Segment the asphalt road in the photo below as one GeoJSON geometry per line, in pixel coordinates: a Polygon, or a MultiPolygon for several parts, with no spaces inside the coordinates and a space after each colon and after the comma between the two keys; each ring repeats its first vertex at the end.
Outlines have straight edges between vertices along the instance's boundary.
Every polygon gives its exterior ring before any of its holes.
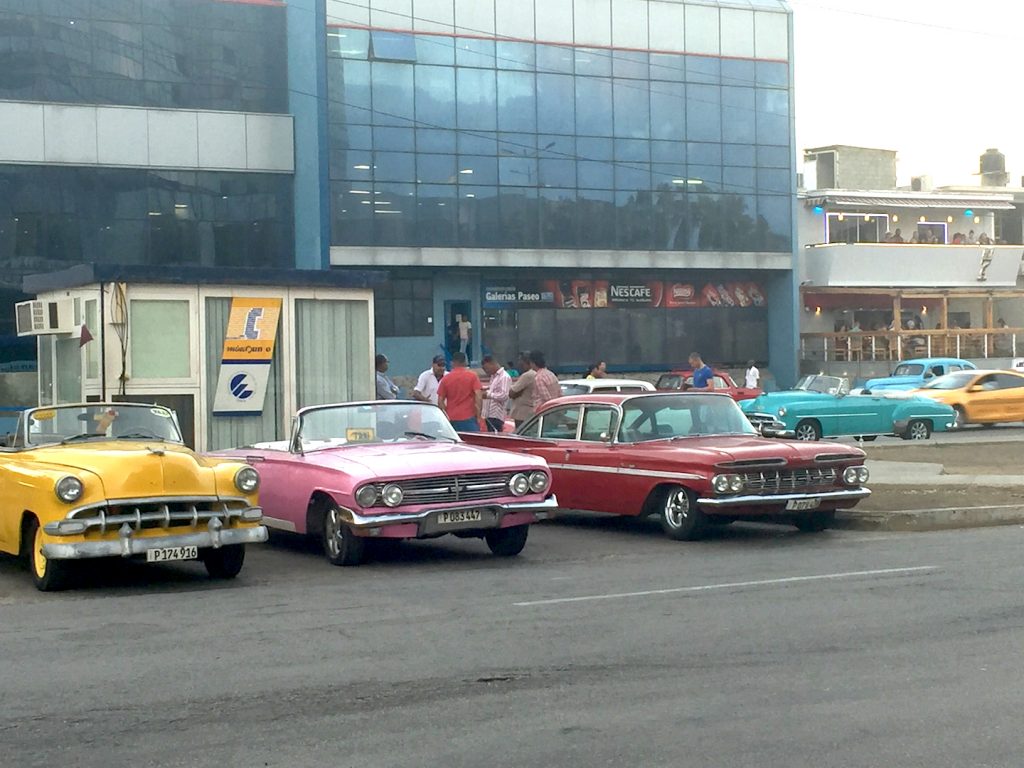
{"type": "Polygon", "coordinates": [[[11,766],[349,767],[659,766],[903,768],[1021,765],[1024,625],[1024,529],[1014,527],[927,534],[797,533],[791,529],[740,525],[714,531],[710,541],[688,544],[664,540],[653,523],[606,519],[579,519],[536,527],[523,557],[494,560],[477,541],[444,540],[403,545],[359,569],[332,568],[311,548],[293,540],[251,550],[246,569],[235,583],[210,583],[197,565],[115,566],[73,593],[39,595],[13,560],[0,560],[0,763],[11,766]]]}
{"type": "MultiPolygon", "coordinates": [[[[933,433],[930,440],[942,444],[967,444],[979,442],[1014,442],[1024,440],[1024,423],[1008,423],[985,427],[978,425],[969,425],[961,430],[937,433],[933,433]]],[[[907,442],[898,437],[890,436],[881,436],[876,439],[875,444],[880,445],[897,445],[907,442]]],[[[857,444],[856,440],[850,436],[837,439],[852,444],[857,444]]]]}

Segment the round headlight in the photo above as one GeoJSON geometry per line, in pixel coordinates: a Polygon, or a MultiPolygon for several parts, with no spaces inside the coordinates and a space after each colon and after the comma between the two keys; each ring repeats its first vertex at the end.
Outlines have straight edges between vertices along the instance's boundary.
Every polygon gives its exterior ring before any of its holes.
{"type": "Polygon", "coordinates": [[[385,504],[390,507],[395,507],[401,504],[404,497],[404,493],[400,486],[396,484],[389,484],[382,489],[381,496],[385,504]]]}
{"type": "Polygon", "coordinates": [[[788,410],[784,407],[780,407],[778,410],[778,415],[781,416],[785,416],[788,410]]]}
{"type": "Polygon", "coordinates": [[[857,478],[858,482],[862,484],[868,482],[870,475],[868,468],[864,466],[860,466],[862,467],[857,467],[858,473],[857,478]]]}
{"type": "Polygon", "coordinates": [[[530,490],[534,493],[541,493],[547,490],[550,484],[549,478],[547,474],[541,471],[536,471],[531,474],[529,478],[529,484],[530,490]]]}
{"type": "Polygon", "coordinates": [[[512,476],[509,482],[509,487],[513,495],[518,496],[522,496],[528,493],[530,489],[530,481],[526,474],[519,473],[512,476]]]}
{"type": "Polygon", "coordinates": [[[358,489],[355,495],[356,500],[362,507],[367,508],[371,507],[377,502],[378,496],[376,487],[371,484],[367,484],[358,489]]]}
{"type": "Polygon", "coordinates": [[[729,475],[729,491],[733,493],[739,493],[744,489],[745,483],[743,477],[739,475],[729,475]]]}
{"type": "Polygon", "coordinates": [[[712,484],[713,490],[717,493],[726,493],[729,489],[729,478],[725,475],[715,475],[712,480],[712,484]]]}
{"type": "Polygon", "coordinates": [[[77,477],[71,476],[66,476],[59,479],[55,485],[55,495],[62,501],[66,503],[72,503],[78,500],[82,496],[84,489],[82,482],[77,477]]]}
{"type": "Polygon", "coordinates": [[[234,476],[234,482],[237,489],[246,494],[250,494],[254,492],[258,489],[260,480],[258,471],[251,467],[247,466],[239,469],[234,476]]]}
{"type": "Polygon", "coordinates": [[[859,467],[847,467],[843,472],[843,482],[848,485],[854,485],[858,483],[859,473],[859,467]]]}

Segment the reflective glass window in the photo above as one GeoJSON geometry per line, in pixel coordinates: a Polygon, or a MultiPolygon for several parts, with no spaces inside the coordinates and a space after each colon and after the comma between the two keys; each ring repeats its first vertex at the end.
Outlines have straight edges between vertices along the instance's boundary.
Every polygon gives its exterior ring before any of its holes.
{"type": "Polygon", "coordinates": [[[499,231],[500,223],[497,191],[496,187],[460,185],[458,189],[459,199],[458,228],[458,241],[461,246],[478,246],[483,247],[500,245],[499,231]]]}
{"type": "Polygon", "coordinates": [[[421,153],[416,156],[416,176],[418,182],[426,184],[452,184],[457,182],[456,156],[451,155],[442,155],[421,153]]]}
{"type": "Polygon", "coordinates": [[[614,130],[616,136],[639,138],[648,138],[650,134],[650,113],[649,86],[635,81],[616,79],[613,84],[614,118],[614,130]]]}
{"type": "Polygon", "coordinates": [[[686,81],[692,83],[721,84],[721,59],[716,57],[688,55],[685,59],[686,73],[686,81]]]}
{"type": "Polygon", "coordinates": [[[369,124],[371,120],[371,65],[367,62],[349,60],[328,62],[329,72],[332,76],[328,91],[329,105],[329,117],[333,121],[349,124],[369,124]]]}
{"type": "Polygon", "coordinates": [[[650,91],[650,112],[651,134],[652,138],[681,141],[686,138],[686,99],[685,86],[681,83],[660,82],[662,83],[652,83],[650,91]]]}
{"type": "Polygon", "coordinates": [[[756,93],[757,123],[757,143],[762,144],[787,145],[789,141],[790,122],[789,117],[789,92],[781,90],[758,88],[756,93]]]}
{"type": "Polygon", "coordinates": [[[537,105],[538,129],[543,133],[573,134],[575,130],[575,92],[573,78],[565,75],[547,74],[537,74],[537,105]]]}
{"type": "Polygon", "coordinates": [[[576,196],[576,189],[557,189],[553,188],[540,190],[540,246],[550,248],[571,248],[577,245],[576,196]]]}
{"type": "Polygon", "coordinates": [[[579,75],[607,77],[612,76],[612,55],[610,51],[605,49],[576,48],[575,53],[575,73],[579,75]]]}
{"type": "Polygon", "coordinates": [[[575,157],[576,153],[576,142],[575,137],[545,134],[541,134],[537,136],[538,157],[552,157],[556,158],[563,157],[575,157]]]}
{"type": "Polygon", "coordinates": [[[435,125],[441,127],[454,125],[456,121],[455,70],[450,67],[430,66],[418,66],[415,70],[415,113],[417,121],[421,124],[435,125]]]}
{"type": "Polygon", "coordinates": [[[498,129],[504,131],[535,131],[537,126],[536,115],[536,90],[535,77],[532,73],[522,72],[500,71],[497,74],[497,91],[498,129]]]}
{"type": "Polygon", "coordinates": [[[613,132],[613,116],[612,83],[609,79],[585,77],[577,77],[575,83],[575,97],[577,133],[581,135],[611,136],[613,132]]]}
{"type": "Polygon", "coordinates": [[[350,150],[336,149],[330,151],[329,160],[330,178],[368,181],[372,180],[373,154],[370,150],[350,150]]]}
{"type": "Polygon", "coordinates": [[[355,184],[332,182],[331,231],[331,243],[339,245],[355,245],[373,242],[372,186],[368,184],[355,184]]]}
{"type": "Polygon", "coordinates": [[[455,38],[430,35],[416,35],[416,59],[418,63],[451,66],[455,63],[455,38]]]}
{"type": "Polygon", "coordinates": [[[788,170],[780,169],[759,168],[758,173],[758,191],[772,193],[785,194],[790,193],[794,182],[788,170]]]}
{"type": "Polygon", "coordinates": [[[577,193],[578,247],[583,248],[606,248],[611,243],[615,243],[615,193],[609,189],[604,190],[590,189],[580,189],[577,193]]]}
{"type": "Polygon", "coordinates": [[[721,91],[722,105],[722,137],[724,142],[747,143],[752,144],[755,139],[755,126],[754,89],[750,87],[734,87],[724,86],[721,91]]]}
{"type": "Polygon", "coordinates": [[[389,31],[373,30],[371,34],[371,43],[370,50],[372,59],[379,61],[413,62],[417,61],[415,38],[410,34],[389,31]]]}
{"type": "Polygon", "coordinates": [[[575,187],[577,182],[576,177],[576,161],[569,159],[540,159],[539,164],[539,182],[542,187],[575,187]]]}
{"type": "Polygon", "coordinates": [[[537,186],[537,160],[533,157],[509,156],[498,157],[499,175],[499,181],[500,185],[517,186],[537,186]]]}
{"type": "Polygon", "coordinates": [[[373,140],[375,148],[390,151],[415,151],[415,132],[413,128],[390,127],[373,127],[373,140]]]}
{"type": "Polygon", "coordinates": [[[457,68],[457,77],[458,127],[464,129],[495,130],[497,126],[497,102],[495,70],[457,68]]]}
{"type": "Polygon", "coordinates": [[[576,138],[577,151],[581,159],[594,160],[611,160],[614,156],[612,139],[606,138],[581,137],[576,138]]]}
{"type": "Polygon", "coordinates": [[[425,129],[417,129],[416,134],[417,150],[428,152],[454,153],[457,151],[456,134],[455,130],[425,129]]]}
{"type": "Polygon", "coordinates": [[[694,182],[702,182],[704,191],[717,191],[720,186],[722,178],[722,166],[718,165],[703,165],[690,163],[688,167],[688,186],[692,187],[697,186],[694,182]]]}
{"type": "Polygon", "coordinates": [[[538,72],[573,74],[575,54],[573,48],[569,46],[549,45],[538,45],[536,47],[536,64],[538,72]]]}
{"type": "Polygon", "coordinates": [[[412,184],[379,183],[374,184],[374,193],[372,203],[370,207],[373,213],[375,242],[382,245],[416,245],[415,227],[417,210],[415,193],[416,187],[412,184]]]}
{"type": "Polygon", "coordinates": [[[536,68],[536,57],[534,43],[498,40],[496,44],[496,65],[497,69],[526,71],[533,72],[536,68]]]}
{"type": "Polygon", "coordinates": [[[476,154],[496,155],[498,151],[497,142],[497,134],[488,132],[469,132],[464,131],[457,133],[458,149],[459,153],[476,154]]]}
{"type": "Polygon", "coordinates": [[[650,53],[650,77],[652,81],[683,82],[686,78],[685,56],[677,54],[650,53]]]}
{"type": "Polygon", "coordinates": [[[757,195],[757,211],[759,220],[763,220],[764,227],[759,246],[765,250],[772,251],[789,252],[792,247],[790,197],[781,195],[757,195]]]}
{"type": "Polygon", "coordinates": [[[687,121],[687,137],[692,141],[721,141],[721,104],[720,87],[708,85],[687,85],[686,111],[687,121]]]}
{"type": "Polygon", "coordinates": [[[650,158],[650,142],[644,140],[628,139],[620,139],[618,138],[614,140],[614,156],[616,160],[648,162],[650,158]]]}
{"type": "Polygon", "coordinates": [[[677,141],[651,141],[651,158],[653,162],[686,163],[687,153],[685,142],[677,141]]]}
{"type": "Polygon", "coordinates": [[[615,193],[616,206],[615,210],[616,242],[619,248],[646,250],[650,249],[652,240],[652,196],[650,192],[640,191],[619,191],[615,193]]]}
{"type": "Polygon", "coordinates": [[[415,161],[415,154],[411,153],[387,152],[374,152],[374,178],[379,181],[402,181],[411,182],[416,180],[415,161]]]}
{"type": "Polygon", "coordinates": [[[495,41],[490,39],[456,38],[456,65],[461,66],[491,69],[495,69],[495,41]]]}
{"type": "Polygon", "coordinates": [[[723,191],[730,192],[751,193],[757,191],[754,168],[740,167],[723,167],[723,191]]]}
{"type": "Polygon", "coordinates": [[[479,185],[493,185],[498,183],[497,157],[492,156],[459,155],[457,164],[460,183],[479,185]]]}
{"type": "Polygon", "coordinates": [[[423,184],[418,186],[417,215],[418,244],[426,246],[451,246],[457,244],[458,190],[454,185],[440,186],[423,184]]]}
{"type": "Polygon", "coordinates": [[[715,143],[693,142],[687,143],[687,159],[689,163],[701,165],[720,165],[722,162],[722,149],[723,145],[715,143]]]}
{"type": "Polygon", "coordinates": [[[411,126],[415,123],[414,107],[414,94],[413,67],[407,64],[380,62],[373,62],[371,72],[371,87],[373,103],[373,114],[375,123],[379,125],[390,125],[411,126]]]}
{"type": "Polygon", "coordinates": [[[722,161],[724,165],[747,166],[756,166],[755,153],[755,147],[747,145],[726,144],[722,146],[722,161]]]}
{"type": "Polygon", "coordinates": [[[517,247],[535,247],[538,243],[538,226],[537,189],[521,189],[501,188],[499,202],[500,210],[499,214],[500,228],[497,236],[499,245],[517,247]]]}
{"type": "Polygon", "coordinates": [[[332,122],[329,127],[329,140],[332,148],[347,149],[372,149],[372,128],[367,125],[352,125],[345,123],[332,122]]]}
{"type": "Polygon", "coordinates": [[[680,190],[685,189],[687,176],[687,168],[685,164],[662,163],[652,163],[651,167],[652,173],[652,189],[661,189],[680,190]]]}
{"type": "Polygon", "coordinates": [[[789,69],[787,64],[783,62],[765,61],[756,61],[756,77],[757,85],[764,86],[785,88],[789,86],[789,69]]]}
{"type": "Polygon", "coordinates": [[[757,146],[757,164],[763,167],[780,168],[789,168],[791,163],[790,151],[788,147],[784,146],[757,146]]]}
{"type": "Polygon", "coordinates": [[[611,162],[594,162],[581,160],[577,164],[577,170],[579,186],[597,189],[613,189],[615,185],[614,166],[611,162]]]}
{"type": "Polygon", "coordinates": [[[623,50],[614,50],[612,54],[613,64],[613,76],[617,78],[625,78],[643,80],[649,79],[649,56],[647,52],[623,50]]]}
{"type": "Polygon", "coordinates": [[[650,163],[617,161],[615,165],[615,187],[619,190],[649,190],[651,186],[650,163]]]}
{"type": "Polygon", "coordinates": [[[361,29],[339,28],[330,28],[327,33],[327,55],[343,58],[367,59],[369,55],[369,31],[361,29]]]}
{"type": "Polygon", "coordinates": [[[747,86],[752,87],[755,83],[755,61],[750,59],[734,58],[724,58],[721,62],[721,70],[722,84],[726,86],[747,86]]]}

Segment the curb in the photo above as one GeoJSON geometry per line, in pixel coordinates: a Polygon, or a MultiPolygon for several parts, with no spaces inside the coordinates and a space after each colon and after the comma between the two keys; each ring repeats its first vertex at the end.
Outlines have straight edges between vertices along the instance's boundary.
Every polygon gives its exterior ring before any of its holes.
{"type": "Polygon", "coordinates": [[[909,510],[886,512],[859,512],[854,509],[837,512],[834,528],[847,530],[905,532],[920,532],[1006,525],[1024,524],[1024,505],[996,505],[998,506],[949,508],[917,511],[909,510]]]}

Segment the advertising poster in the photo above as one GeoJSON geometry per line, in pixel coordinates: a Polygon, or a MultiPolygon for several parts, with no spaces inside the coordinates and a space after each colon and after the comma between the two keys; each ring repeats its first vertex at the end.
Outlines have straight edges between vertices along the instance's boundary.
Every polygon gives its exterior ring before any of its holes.
{"type": "Polygon", "coordinates": [[[257,415],[263,411],[275,345],[282,300],[278,298],[245,298],[235,297],[232,302],[223,349],[221,367],[213,407],[213,415],[257,415]]]}
{"type": "Polygon", "coordinates": [[[767,299],[761,286],[753,282],[709,282],[702,285],[683,281],[574,280],[563,279],[488,286],[484,287],[484,307],[499,309],[506,308],[551,307],[563,309],[654,308],[761,308],[767,306],[767,299]]]}

